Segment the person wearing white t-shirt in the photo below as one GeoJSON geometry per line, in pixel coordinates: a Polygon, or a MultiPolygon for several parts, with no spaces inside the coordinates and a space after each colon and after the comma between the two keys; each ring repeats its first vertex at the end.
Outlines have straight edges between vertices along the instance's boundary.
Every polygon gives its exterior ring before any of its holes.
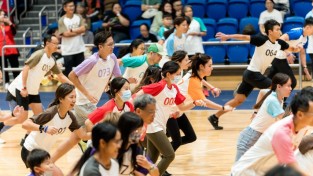
{"type": "Polygon", "coordinates": [[[85,48],[83,38],[83,36],[86,31],[86,25],[84,20],[81,16],[74,13],[75,9],[75,7],[74,0],[65,0],[63,3],[63,8],[66,13],[60,18],[58,22],[58,26],[59,32],[62,37],[61,49],[63,57],[64,57],[64,65],[65,69],[64,73],[67,77],[70,72],[71,72],[72,68],[77,66],[85,60],[84,56],[85,48]]]}
{"type": "MultiPolygon", "coordinates": [[[[313,35],[313,18],[311,17],[306,19],[303,27],[295,28],[292,29],[281,36],[280,39],[284,40],[285,41],[291,46],[303,46],[300,51],[299,55],[301,60],[301,65],[302,65],[306,80],[312,80],[312,78],[308,70],[306,62],[306,57],[305,48],[307,48],[307,44],[308,38],[309,36],[313,35]]],[[[279,51],[275,57],[275,58],[272,63],[272,66],[268,75],[269,78],[271,78],[277,73],[283,73],[288,74],[292,81],[292,86],[293,90],[296,87],[297,81],[294,75],[293,71],[289,65],[289,63],[293,63],[294,58],[293,54],[289,52],[279,51]]]]}
{"type": "Polygon", "coordinates": [[[142,88],[136,95],[149,94],[155,97],[157,110],[155,114],[156,115],[153,122],[148,125],[147,132],[147,143],[148,155],[155,164],[157,160],[160,153],[163,157],[157,165],[159,169],[161,175],[165,172],[168,167],[175,157],[174,151],[166,135],[166,125],[168,119],[172,113],[172,106],[176,104],[179,110],[183,111],[191,109],[196,106],[202,106],[206,104],[202,100],[198,100],[188,103],[189,104],[184,103],[185,98],[180,92],[176,84],[174,84],[175,77],[180,77],[180,68],[179,64],[173,61],[170,61],[165,63],[162,69],[162,73],[163,79],[159,82],[144,86],[142,88]]]}
{"type": "Polygon", "coordinates": [[[185,34],[188,30],[188,24],[186,18],[187,17],[179,17],[175,18],[173,23],[174,27],[173,29],[166,31],[167,32],[163,35],[170,34],[168,38],[166,39],[165,44],[166,42],[165,48],[166,46],[166,51],[168,56],[171,57],[175,51],[180,50],[185,50],[186,48],[185,44],[186,40],[186,36],[185,34]]]}
{"type": "MultiPolygon", "coordinates": [[[[266,36],[261,34],[253,36],[248,35],[236,34],[228,35],[218,32],[215,36],[223,41],[230,39],[245,40],[251,42],[249,43],[256,46],[256,47],[250,63],[247,68],[244,72],[242,81],[238,87],[235,94],[234,98],[226,103],[225,105],[229,105],[233,107],[236,107],[243,103],[255,87],[261,89],[265,89],[270,87],[272,80],[263,75],[266,70],[273,60],[276,54],[280,50],[289,50],[293,52],[299,52],[300,47],[290,47],[285,41],[278,39],[281,35],[280,27],[280,23],[274,20],[269,20],[264,24],[265,28],[266,36]]],[[[224,128],[218,125],[219,118],[226,112],[221,110],[216,113],[210,116],[208,120],[214,128],[216,130],[221,130],[224,128]]]]}
{"type": "Polygon", "coordinates": [[[271,88],[255,106],[254,104],[254,109],[259,109],[256,115],[253,119],[249,126],[242,130],[238,138],[237,147],[237,152],[235,161],[238,161],[243,154],[250,148],[251,148],[268,127],[274,123],[282,118],[284,111],[282,105],[284,98],[289,96],[291,92],[291,80],[289,76],[285,74],[281,73],[277,73],[272,80],[272,84],[271,88]]]}
{"type": "Polygon", "coordinates": [[[201,18],[193,17],[193,11],[191,6],[190,5],[186,5],[184,8],[184,12],[185,16],[188,16],[191,20],[191,24],[190,22],[189,28],[187,32],[187,36],[185,46],[185,50],[188,53],[189,57],[196,54],[197,53],[204,53],[204,50],[202,42],[202,37],[207,35],[207,31],[206,27],[203,22],[201,18]]]}
{"type": "Polygon", "coordinates": [[[275,123],[268,128],[262,135],[259,139],[232,167],[231,172],[232,176],[260,176],[265,174],[265,172],[277,164],[288,165],[300,172],[304,175],[308,175],[299,165],[303,163],[298,163],[294,154],[294,150],[297,149],[301,141],[307,130],[302,130],[304,129],[313,122],[313,87],[309,86],[303,89],[297,94],[294,97],[290,104],[291,109],[293,114],[275,123]]]}
{"type": "Polygon", "coordinates": [[[25,65],[20,73],[9,86],[6,99],[9,103],[11,111],[13,111],[14,107],[18,105],[23,107],[25,111],[22,114],[20,118],[11,118],[5,121],[0,123],[0,133],[2,133],[14,125],[22,123],[27,119],[29,107],[32,109],[34,115],[40,114],[43,110],[41,100],[39,94],[40,83],[49,72],[55,73],[60,81],[64,83],[65,82],[72,83],[60,70],[57,65],[54,54],[55,54],[58,48],[59,41],[57,37],[48,35],[43,38],[44,48],[37,51],[33,53],[30,57],[25,63],[25,65]]]}
{"type": "Polygon", "coordinates": [[[283,23],[283,17],[281,13],[278,10],[274,9],[274,4],[273,0],[266,0],[265,2],[265,6],[267,10],[263,11],[260,15],[258,25],[259,23],[259,28],[261,33],[265,34],[265,30],[264,25],[265,22],[271,19],[275,20],[281,24],[283,23]]]}
{"type": "MultiPolygon", "coordinates": [[[[310,58],[313,64],[313,36],[313,35],[309,35],[311,36],[308,36],[308,39],[306,51],[310,58]]],[[[313,17],[313,8],[311,11],[306,14],[305,19],[310,18],[308,17],[313,17]]],[[[312,63],[311,66],[311,72],[313,72],[313,65],[312,63]]]]}
{"type": "Polygon", "coordinates": [[[309,176],[313,176],[312,167],[313,169],[313,133],[309,134],[303,137],[299,146],[299,149],[295,151],[295,156],[298,163],[300,163],[299,166],[302,169],[308,173],[312,174],[309,176]]]}

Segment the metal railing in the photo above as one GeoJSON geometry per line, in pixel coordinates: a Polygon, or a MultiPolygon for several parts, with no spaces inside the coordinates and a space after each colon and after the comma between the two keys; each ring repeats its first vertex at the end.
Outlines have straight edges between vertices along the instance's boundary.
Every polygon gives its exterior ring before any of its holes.
{"type": "Polygon", "coordinates": [[[39,41],[42,41],[42,32],[43,34],[42,26],[43,28],[42,20],[43,14],[45,14],[46,22],[46,27],[49,23],[48,18],[48,13],[44,10],[46,10],[47,6],[44,6],[40,11],[38,15],[39,19],[39,41]]]}
{"type": "MultiPolygon", "coordinates": [[[[4,61],[4,52],[5,48],[34,48],[38,46],[36,45],[6,45],[2,47],[2,71],[4,76],[5,74],[5,72],[8,71],[20,71],[23,69],[21,68],[5,68],[4,61]]],[[[211,41],[207,42],[203,42],[203,45],[228,45],[245,44],[249,44],[249,42],[243,41],[211,41]]],[[[213,68],[216,69],[220,69],[231,68],[235,69],[246,68],[248,67],[248,64],[240,64],[236,65],[213,65],[213,68]]],[[[299,59],[299,64],[290,64],[290,67],[299,69],[299,88],[302,89],[302,74],[301,59],[299,59]]],[[[118,43],[113,46],[119,47],[128,46],[131,44],[129,43],[118,43]]],[[[86,44],[84,45],[89,47],[91,47],[89,46],[95,47],[93,44],[86,44]]],[[[152,44],[154,43],[145,43],[147,46],[152,44]]],[[[3,85],[5,82],[5,78],[3,75],[3,85]]]]}
{"type": "Polygon", "coordinates": [[[33,42],[33,32],[31,27],[28,27],[24,33],[23,34],[23,45],[28,45],[34,43],[33,42]],[[28,33],[30,34],[30,43],[29,44],[26,42],[26,38],[28,33]]]}
{"type": "Polygon", "coordinates": [[[18,16],[17,11],[17,7],[16,0],[12,0],[14,1],[14,6],[11,11],[10,6],[10,0],[7,0],[7,10],[8,18],[11,19],[10,17],[11,17],[14,12],[15,14],[14,19],[14,23],[19,23],[19,21],[17,17],[18,16]]]}
{"type": "Polygon", "coordinates": [[[55,0],[55,14],[56,20],[58,23],[58,0],[55,0]]]}
{"type": "Polygon", "coordinates": [[[24,10],[21,12],[19,17],[20,17],[21,20],[23,16],[27,11],[28,5],[27,4],[27,0],[24,0],[24,10]]]}

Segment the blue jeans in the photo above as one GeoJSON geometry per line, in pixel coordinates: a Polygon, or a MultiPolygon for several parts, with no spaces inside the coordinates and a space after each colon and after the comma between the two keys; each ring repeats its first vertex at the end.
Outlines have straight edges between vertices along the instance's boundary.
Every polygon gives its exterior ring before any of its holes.
{"type": "Polygon", "coordinates": [[[253,129],[249,126],[242,131],[241,132],[238,139],[237,146],[237,152],[235,161],[238,161],[244,154],[244,153],[254,145],[262,134],[262,133],[259,132],[253,129]]]}

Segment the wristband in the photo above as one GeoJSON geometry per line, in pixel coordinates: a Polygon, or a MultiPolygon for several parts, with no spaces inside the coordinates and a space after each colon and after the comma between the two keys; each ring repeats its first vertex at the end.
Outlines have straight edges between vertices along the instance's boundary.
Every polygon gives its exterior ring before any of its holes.
{"type": "Polygon", "coordinates": [[[40,133],[42,133],[43,129],[44,129],[43,125],[40,125],[39,128],[40,133]]]}
{"type": "Polygon", "coordinates": [[[225,110],[225,108],[226,107],[222,106],[222,110],[225,110]]]}
{"type": "Polygon", "coordinates": [[[252,112],[255,114],[257,114],[257,111],[252,112]]]}
{"type": "Polygon", "coordinates": [[[303,68],[307,68],[307,66],[303,66],[303,68]]]}
{"type": "Polygon", "coordinates": [[[45,134],[46,133],[48,129],[48,126],[45,126],[44,129],[45,134]]]}
{"type": "Polygon", "coordinates": [[[11,116],[14,117],[15,117],[14,113],[12,112],[11,111],[11,116]]]}

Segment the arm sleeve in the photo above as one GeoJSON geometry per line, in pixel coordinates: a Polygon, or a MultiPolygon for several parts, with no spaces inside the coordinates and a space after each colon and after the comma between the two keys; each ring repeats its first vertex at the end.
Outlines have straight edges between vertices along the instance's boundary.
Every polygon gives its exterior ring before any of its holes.
{"type": "Polygon", "coordinates": [[[296,160],[293,151],[293,146],[291,138],[289,134],[290,134],[290,131],[287,129],[277,129],[275,132],[271,142],[272,146],[273,149],[279,163],[282,164],[288,164],[296,162],[296,160]]]}
{"type": "Polygon", "coordinates": [[[268,104],[267,109],[267,113],[271,115],[274,118],[279,115],[283,113],[284,113],[284,111],[278,101],[270,101],[268,104]]]}
{"type": "Polygon", "coordinates": [[[289,37],[289,40],[295,40],[299,39],[303,32],[303,28],[297,28],[293,29],[289,31],[286,33],[289,37]]]}
{"type": "Polygon", "coordinates": [[[168,39],[166,46],[167,53],[170,58],[173,54],[174,52],[174,38],[172,34],[171,35],[168,39]]]}
{"type": "Polygon", "coordinates": [[[137,56],[131,57],[129,56],[122,58],[122,62],[124,67],[128,67],[135,68],[141,66],[146,60],[146,55],[140,55],[142,56],[137,56]]]}
{"type": "Polygon", "coordinates": [[[178,87],[176,86],[178,85],[173,84],[174,88],[178,91],[177,92],[175,99],[175,104],[178,105],[184,102],[186,98],[185,97],[185,96],[180,93],[182,92],[180,92],[178,87]]]}
{"type": "Polygon", "coordinates": [[[69,130],[72,132],[80,128],[80,127],[76,119],[75,115],[71,112],[70,111],[68,112],[70,117],[72,121],[72,122],[69,127],[69,130]]]}
{"type": "Polygon", "coordinates": [[[122,76],[121,71],[119,65],[117,61],[117,56],[116,58],[115,54],[111,54],[111,58],[113,59],[114,63],[113,71],[113,75],[116,77],[122,76]]]}
{"type": "Polygon", "coordinates": [[[60,74],[61,72],[58,66],[57,65],[56,61],[55,64],[50,70],[55,74],[60,74]]]}
{"type": "Polygon", "coordinates": [[[80,26],[78,27],[85,26],[86,27],[85,19],[84,21],[81,15],[78,15],[80,19],[80,26]]]}
{"type": "Polygon", "coordinates": [[[56,106],[52,106],[42,113],[36,116],[31,117],[30,119],[35,123],[39,125],[43,125],[47,123],[52,120],[52,119],[57,112],[57,110],[56,106]]]}
{"type": "Polygon", "coordinates": [[[207,31],[207,29],[202,20],[199,18],[194,17],[194,18],[200,25],[200,31],[203,32],[207,31]]]}
{"type": "Polygon", "coordinates": [[[37,65],[42,57],[44,53],[44,52],[43,50],[39,50],[37,51],[31,55],[29,59],[27,59],[27,62],[26,60],[25,65],[28,65],[30,68],[31,69],[37,65]]]}
{"type": "Polygon", "coordinates": [[[149,94],[153,96],[156,96],[163,90],[166,83],[164,84],[162,81],[160,82],[148,85],[142,87],[143,92],[149,94]]]}
{"type": "Polygon", "coordinates": [[[279,39],[277,40],[278,42],[281,46],[281,50],[283,50],[283,51],[289,48],[289,44],[283,40],[279,39]]]}
{"type": "Polygon", "coordinates": [[[268,37],[261,34],[257,34],[259,35],[250,36],[250,44],[254,45],[258,47],[264,44],[268,39],[268,37]]]}
{"type": "Polygon", "coordinates": [[[61,17],[58,22],[58,30],[61,36],[65,31],[67,31],[68,30],[64,23],[64,17],[61,17]]]}
{"type": "Polygon", "coordinates": [[[94,66],[97,62],[97,59],[95,58],[90,58],[85,60],[80,64],[73,70],[76,75],[79,76],[89,73],[90,71],[94,66]]]}
{"type": "Polygon", "coordinates": [[[95,124],[102,120],[106,114],[112,112],[112,111],[114,107],[114,103],[111,99],[110,101],[106,103],[102,106],[98,108],[90,114],[88,116],[89,120],[94,124],[95,124]]]}
{"type": "Polygon", "coordinates": [[[202,90],[202,88],[201,83],[196,79],[198,78],[191,77],[189,81],[188,90],[188,95],[194,100],[201,100],[206,99],[206,98],[202,90]]]}

